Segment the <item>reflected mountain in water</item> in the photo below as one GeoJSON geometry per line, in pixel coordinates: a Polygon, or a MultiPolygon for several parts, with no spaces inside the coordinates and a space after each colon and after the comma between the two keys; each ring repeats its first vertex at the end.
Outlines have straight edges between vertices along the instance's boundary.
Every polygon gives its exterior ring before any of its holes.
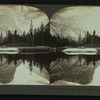
{"type": "Polygon", "coordinates": [[[98,65],[96,62],[97,59],[98,61],[98,56],[93,56],[95,57],[89,56],[70,56],[67,58],[59,58],[55,61],[51,62],[50,67],[51,73],[50,82],[52,83],[58,80],[64,80],[69,82],[73,82],[81,84],[87,84],[91,82],[93,78],[93,76],[95,69],[98,65]]]}
{"type": "MultiPolygon", "coordinates": [[[[16,68],[23,63],[23,65],[29,66],[30,73],[33,72],[37,74],[38,75],[42,75],[40,76],[44,77],[41,73],[45,73],[42,71],[45,69],[49,75],[45,74],[46,76],[45,77],[50,83],[50,84],[54,83],[59,80],[62,80],[68,82],[72,82],[82,84],[88,84],[92,82],[95,69],[99,66],[100,62],[100,56],[98,55],[91,55],[93,56],[85,55],[78,55],[74,56],[70,55],[66,55],[62,53],[61,54],[55,53],[49,53],[47,54],[14,54],[10,54],[0,55],[0,83],[4,83],[3,84],[11,82],[14,78],[14,74],[16,73],[16,68]],[[34,68],[37,67],[40,71],[41,72],[36,72],[34,68]],[[25,64],[26,61],[28,65],[25,64]]],[[[21,73],[22,73],[25,71],[23,70],[21,73]]],[[[30,75],[31,77],[31,74],[30,75]]]]}
{"type": "Polygon", "coordinates": [[[17,63],[13,61],[9,63],[8,61],[9,61],[6,57],[5,59],[5,55],[0,55],[0,83],[4,83],[5,84],[10,82],[14,79],[14,75],[17,67],[21,64],[21,60],[17,61],[19,62],[17,63]]]}

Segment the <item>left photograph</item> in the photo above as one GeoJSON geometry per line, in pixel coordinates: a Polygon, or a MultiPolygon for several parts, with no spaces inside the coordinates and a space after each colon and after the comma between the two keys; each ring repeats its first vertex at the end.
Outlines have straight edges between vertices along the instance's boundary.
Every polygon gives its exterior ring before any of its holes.
{"type": "Polygon", "coordinates": [[[48,60],[46,56],[47,56],[49,51],[50,51],[49,44],[50,46],[50,32],[49,21],[48,17],[44,12],[37,8],[29,6],[19,5],[0,5],[0,85],[40,85],[49,84],[49,74],[47,70],[42,66],[45,66],[49,64],[46,64],[46,60],[48,60]],[[41,71],[42,69],[42,73],[41,71]]]}

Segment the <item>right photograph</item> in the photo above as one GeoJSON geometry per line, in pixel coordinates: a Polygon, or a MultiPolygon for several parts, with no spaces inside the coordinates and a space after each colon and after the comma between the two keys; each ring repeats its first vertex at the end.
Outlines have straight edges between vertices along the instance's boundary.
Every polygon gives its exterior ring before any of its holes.
{"type": "Polygon", "coordinates": [[[51,48],[53,48],[54,46],[53,52],[56,50],[54,54],[53,55],[54,60],[50,62],[50,84],[53,85],[70,85],[89,86],[100,86],[100,77],[99,79],[100,73],[100,7],[98,6],[70,6],[72,7],[67,7],[59,10],[56,12],[55,13],[50,20],[50,25],[51,43],[51,48]]]}

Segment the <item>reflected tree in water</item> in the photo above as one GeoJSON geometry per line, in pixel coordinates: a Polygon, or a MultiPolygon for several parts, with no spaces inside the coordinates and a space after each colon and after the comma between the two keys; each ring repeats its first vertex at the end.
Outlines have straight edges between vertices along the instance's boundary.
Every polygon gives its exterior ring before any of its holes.
{"type": "MultiPolygon", "coordinates": [[[[50,73],[50,64],[51,62],[56,60],[60,58],[63,59],[63,58],[69,60],[69,57],[71,56],[66,55],[62,53],[63,54],[58,53],[60,54],[56,53],[52,53],[48,54],[12,54],[14,55],[10,54],[0,55],[0,64],[2,65],[4,57],[7,61],[9,65],[11,62],[14,62],[15,65],[17,65],[17,61],[22,60],[22,61],[24,65],[26,60],[29,64],[30,68],[34,65],[35,67],[39,67],[42,72],[43,67],[44,68],[47,69],[50,73]]],[[[81,58],[85,58],[84,59],[86,62],[88,66],[91,61],[95,67],[96,63],[95,65],[96,61],[100,60],[100,56],[98,55],[90,55],[92,56],[86,55],[80,55],[79,58],[80,66],[81,64],[81,58]]]]}
{"type": "MultiPolygon", "coordinates": [[[[98,55],[90,55],[92,56],[86,55],[79,55],[75,56],[71,55],[73,56],[66,55],[62,53],[61,54],[59,53],[50,53],[46,54],[12,54],[14,55],[10,54],[0,55],[0,61],[1,67],[5,58],[8,63],[9,66],[12,63],[16,64],[14,65],[16,66],[19,61],[22,61],[24,65],[26,61],[29,65],[30,74],[32,74],[32,71],[35,69],[32,67],[36,67],[40,69],[40,72],[42,72],[43,68],[47,70],[50,76],[55,75],[58,73],[61,73],[58,75],[60,75],[59,77],[55,76],[57,77],[51,77],[50,82],[51,83],[60,78],[60,77],[64,77],[63,73],[66,72],[67,72],[66,76],[69,72],[71,72],[67,77],[69,81],[73,81],[70,79],[73,79],[73,80],[77,80],[78,79],[86,76],[87,74],[87,73],[83,71],[88,68],[89,65],[90,67],[91,63],[94,67],[93,69],[97,68],[96,61],[100,61],[100,56],[98,55]],[[79,73],[74,71],[76,71],[78,71],[83,68],[82,73],[84,72],[84,75],[77,76],[76,74],[74,76],[74,79],[73,78],[73,77],[70,77],[71,74],[77,73],[79,73]],[[75,68],[78,70],[73,71],[74,72],[72,73],[72,69],[73,70],[76,69],[75,68]],[[74,62],[75,60],[75,58],[77,62],[74,62]],[[84,59],[84,63],[83,61],[84,59]],[[60,67],[60,71],[59,69],[60,67]],[[72,61],[73,60],[73,63],[72,61]]],[[[83,81],[81,82],[86,83],[91,82],[89,81],[87,82],[83,81]]],[[[90,76],[91,75],[87,76],[90,77],[90,76]]],[[[91,74],[92,76],[92,71],[91,74]]]]}

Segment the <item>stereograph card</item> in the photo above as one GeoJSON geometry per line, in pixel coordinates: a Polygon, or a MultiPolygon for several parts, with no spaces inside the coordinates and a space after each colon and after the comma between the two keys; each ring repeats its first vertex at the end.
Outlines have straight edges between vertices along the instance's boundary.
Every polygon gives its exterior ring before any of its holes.
{"type": "Polygon", "coordinates": [[[24,94],[57,95],[100,95],[100,80],[99,75],[100,77],[100,7],[95,5],[54,5],[44,4],[46,5],[38,4],[0,4],[0,89],[0,94],[24,94]]]}

